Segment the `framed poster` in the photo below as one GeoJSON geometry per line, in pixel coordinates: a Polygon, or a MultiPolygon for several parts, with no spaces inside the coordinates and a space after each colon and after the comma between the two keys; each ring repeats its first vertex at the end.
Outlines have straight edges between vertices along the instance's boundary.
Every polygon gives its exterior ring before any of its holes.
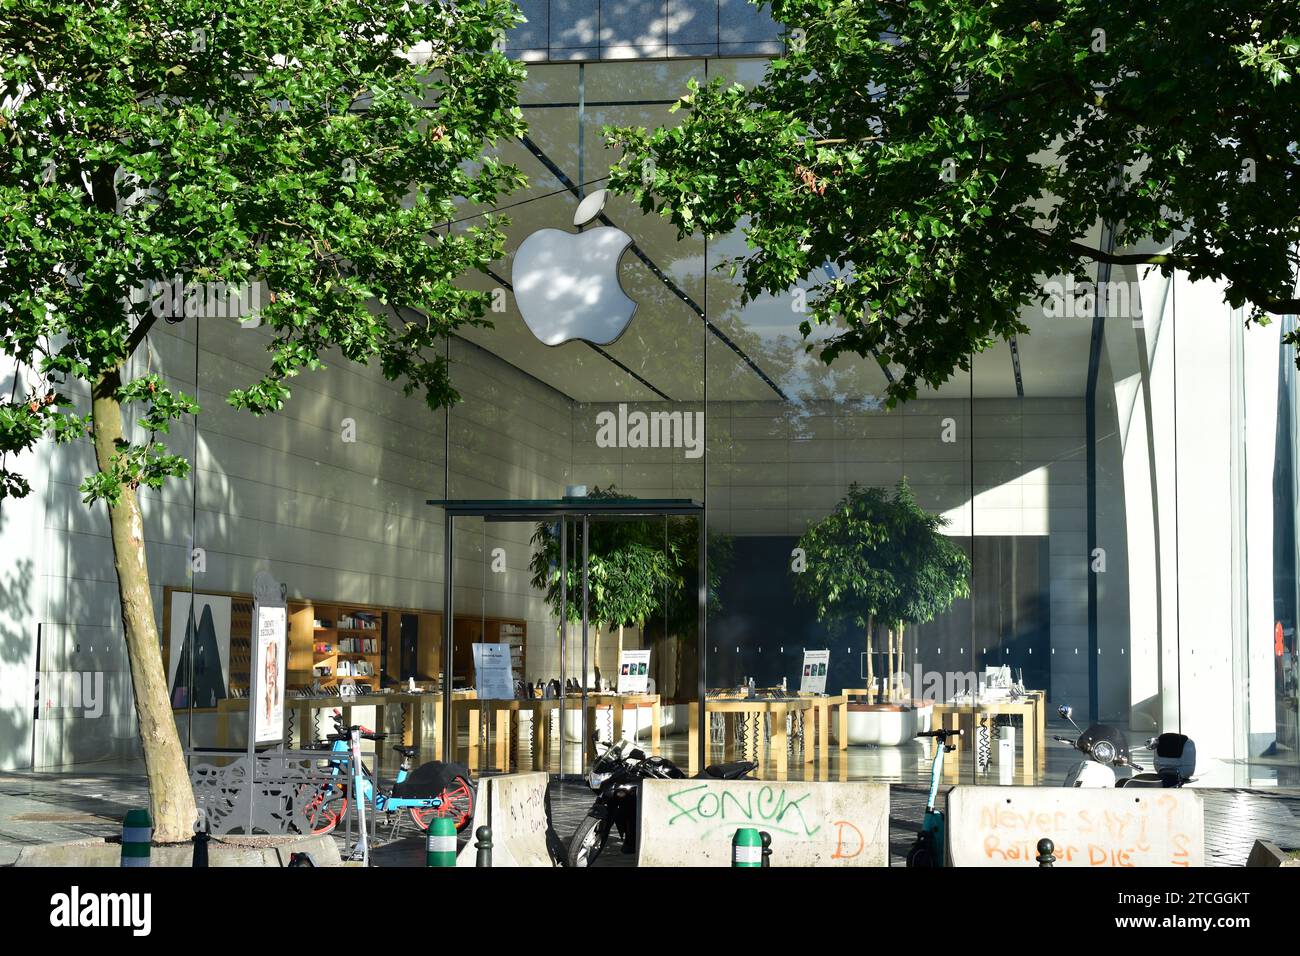
{"type": "Polygon", "coordinates": [[[475,671],[475,683],[478,699],[489,700],[515,699],[514,679],[511,664],[510,646],[506,644],[492,643],[473,643],[472,648],[475,671]]]}
{"type": "Polygon", "coordinates": [[[618,694],[645,694],[648,690],[650,650],[624,650],[620,656],[618,683],[618,694]]]}
{"type": "Polygon", "coordinates": [[[173,708],[189,707],[210,708],[229,695],[229,681],[232,597],[173,590],[170,595],[168,647],[168,688],[173,708]]]}
{"type": "Polygon", "coordinates": [[[286,662],[287,613],[285,606],[266,606],[259,603],[255,607],[253,643],[255,649],[250,706],[253,712],[254,742],[259,744],[283,741],[286,662]]]}
{"type": "Polygon", "coordinates": [[[825,694],[827,669],[829,661],[829,649],[820,650],[805,650],[801,678],[800,693],[825,694]]]}

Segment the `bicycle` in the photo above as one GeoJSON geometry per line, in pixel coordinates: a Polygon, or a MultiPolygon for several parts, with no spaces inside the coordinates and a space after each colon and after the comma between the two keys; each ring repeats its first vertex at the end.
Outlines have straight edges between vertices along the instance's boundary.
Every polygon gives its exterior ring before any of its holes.
{"type": "MultiPolygon", "coordinates": [[[[474,813],[475,789],[467,766],[436,761],[427,762],[412,771],[412,761],[419,748],[399,745],[392,748],[403,757],[393,786],[388,791],[379,786],[377,776],[364,761],[355,761],[358,765],[349,773],[346,761],[334,758],[329,759],[330,781],[319,786],[304,812],[312,833],[317,836],[332,832],[345,818],[353,790],[360,790],[365,804],[387,815],[394,837],[400,828],[402,811],[406,810],[418,830],[425,831],[434,817],[451,817],[458,832],[469,826],[474,813]]],[[[333,716],[336,732],[327,736],[330,753],[349,754],[353,732],[363,739],[377,741],[388,737],[363,726],[344,727],[338,711],[333,716]]]]}

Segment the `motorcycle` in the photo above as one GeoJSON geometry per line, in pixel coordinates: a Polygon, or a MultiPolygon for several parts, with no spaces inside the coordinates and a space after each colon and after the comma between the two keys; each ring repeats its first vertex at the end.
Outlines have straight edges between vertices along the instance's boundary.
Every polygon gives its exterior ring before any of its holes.
{"type": "Polygon", "coordinates": [[[1181,787],[1192,780],[1196,762],[1194,742],[1184,734],[1166,733],[1148,739],[1145,748],[1154,752],[1154,771],[1148,771],[1134,760],[1126,738],[1116,727],[1095,722],[1082,731],[1073,720],[1071,707],[1062,704],[1057,713],[1081,732],[1075,740],[1056,735],[1056,740],[1078,749],[1085,756],[1067,774],[1063,783],[1065,787],[1096,788],[1153,787],[1160,788],[1181,787]]]}
{"type": "MultiPolygon", "coordinates": [[[[686,775],[667,758],[647,755],[630,740],[623,739],[613,745],[607,744],[604,751],[593,763],[587,783],[598,796],[569,844],[566,863],[570,867],[590,867],[604,849],[611,830],[616,827],[623,842],[623,853],[636,852],[637,793],[639,781],[645,779],[684,779],[686,775]]],[[[732,780],[749,777],[757,767],[752,761],[738,761],[709,767],[697,778],[732,780]]],[[[597,736],[593,735],[593,742],[600,747],[597,736]]]]}

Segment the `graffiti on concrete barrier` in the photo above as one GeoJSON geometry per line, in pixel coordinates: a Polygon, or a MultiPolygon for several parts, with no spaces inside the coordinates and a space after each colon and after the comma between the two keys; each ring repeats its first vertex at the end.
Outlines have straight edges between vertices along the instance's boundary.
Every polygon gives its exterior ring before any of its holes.
{"type": "Polygon", "coordinates": [[[836,848],[831,859],[852,859],[861,854],[865,847],[865,840],[861,831],[858,827],[848,821],[841,820],[833,822],[837,832],[836,848]]]}
{"type": "Polygon", "coordinates": [[[1179,812],[1181,806],[1171,797],[1165,796],[1149,800],[1136,800],[1121,809],[1104,807],[1018,807],[1009,799],[991,799],[978,807],[978,825],[982,863],[1036,865],[1038,840],[1045,835],[1053,839],[1056,864],[1098,867],[1129,867],[1158,865],[1191,866],[1193,841],[1179,812]]]}
{"type": "Polygon", "coordinates": [[[822,829],[821,825],[811,823],[804,814],[803,804],[813,795],[810,790],[794,798],[784,787],[764,786],[742,792],[710,790],[706,783],[670,793],[667,798],[676,813],[667,820],[670,827],[681,822],[706,827],[706,834],[723,826],[732,827],[743,824],[751,824],[775,832],[802,837],[811,837],[822,829]]]}

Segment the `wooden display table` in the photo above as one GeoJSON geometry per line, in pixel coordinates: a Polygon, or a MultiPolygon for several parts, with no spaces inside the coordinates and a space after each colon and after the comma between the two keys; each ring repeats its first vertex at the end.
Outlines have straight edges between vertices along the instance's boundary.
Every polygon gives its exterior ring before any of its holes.
{"type": "MultiPolygon", "coordinates": [[[[623,716],[625,710],[629,709],[650,708],[650,722],[651,740],[650,751],[652,755],[660,755],[661,697],[657,694],[618,694],[601,692],[587,694],[588,719],[585,725],[589,728],[595,726],[596,710],[604,708],[612,708],[614,733],[615,740],[622,738],[623,716]]],[[[595,757],[595,748],[588,731],[585,751],[590,759],[595,757]]],[[[577,693],[565,698],[567,705],[570,701],[579,706],[582,699],[577,693]]]]}
{"type": "MultiPolygon", "coordinates": [[[[512,716],[530,712],[533,738],[532,764],[534,769],[546,770],[549,753],[549,725],[551,713],[560,708],[560,698],[536,698],[489,700],[478,700],[471,691],[465,699],[456,701],[456,726],[460,725],[459,713],[464,712],[468,714],[469,738],[467,765],[474,771],[481,771],[481,713],[490,712],[489,725],[494,725],[495,742],[492,748],[493,766],[508,773],[510,762],[512,716]]],[[[587,727],[594,727],[597,708],[612,707],[616,738],[621,735],[623,711],[629,708],[646,708],[651,711],[649,725],[651,736],[650,752],[657,756],[660,751],[661,700],[658,694],[621,695],[605,693],[589,693],[587,697],[587,727]]],[[[565,712],[575,712],[581,708],[581,695],[569,694],[563,700],[565,712]]],[[[596,755],[589,733],[584,750],[590,760],[596,755]]]]}
{"type": "Polygon", "coordinates": [[[829,736],[831,721],[837,719],[834,713],[838,708],[837,741],[838,749],[847,749],[846,730],[847,696],[843,694],[833,696],[806,694],[799,695],[811,701],[816,725],[816,748],[810,747],[805,741],[804,752],[804,763],[814,763],[815,756],[820,758],[824,765],[823,770],[829,770],[828,757],[831,750],[829,736]]]}
{"type": "MultiPolygon", "coordinates": [[[[385,711],[388,706],[401,706],[403,710],[402,745],[417,746],[422,738],[422,706],[426,701],[440,707],[443,696],[439,693],[400,693],[370,694],[347,698],[340,696],[312,697],[285,697],[284,708],[286,720],[285,739],[289,743],[290,731],[288,719],[291,712],[297,717],[297,737],[300,744],[306,743],[306,732],[311,726],[311,712],[318,709],[337,708],[342,711],[342,719],[345,726],[352,726],[351,710],[355,707],[376,707],[375,730],[382,733],[385,726],[385,711]]],[[[229,746],[229,722],[231,715],[241,713],[246,725],[249,699],[245,697],[220,699],[216,708],[218,746],[229,746]]],[[[441,736],[435,735],[435,759],[442,760],[441,736]]]]}
{"type": "MultiPolygon", "coordinates": [[[[792,713],[814,711],[821,707],[813,697],[762,698],[709,697],[706,701],[706,714],[723,713],[727,727],[724,733],[724,761],[735,758],[734,739],[735,718],[739,717],[746,727],[746,743],[740,759],[752,760],[758,765],[757,773],[761,777],[766,771],[767,747],[763,718],[772,716],[772,735],[771,747],[777,779],[786,779],[788,775],[788,736],[785,719],[792,713]]],[[[689,710],[689,774],[699,773],[698,758],[699,724],[698,707],[692,706],[689,710]]],[[[822,751],[822,760],[828,759],[828,732],[822,751]]],[[[805,754],[810,749],[805,738],[805,754]]]]}
{"type": "Polygon", "coordinates": [[[950,740],[956,749],[945,762],[945,774],[960,778],[961,763],[960,758],[963,742],[974,745],[975,729],[980,717],[987,715],[1003,715],[1018,716],[1022,719],[1021,738],[1021,754],[1018,764],[1018,775],[1026,783],[1032,783],[1039,767],[1040,714],[1044,705],[1028,695],[1014,700],[981,700],[977,703],[958,703],[934,704],[934,724],[953,730],[961,729],[964,735],[950,740]]]}
{"type": "Polygon", "coordinates": [[[1034,703],[1036,716],[1037,764],[1038,771],[1042,772],[1046,770],[1046,726],[1047,694],[1046,690],[1030,690],[1026,692],[1029,699],[1034,703]]]}

